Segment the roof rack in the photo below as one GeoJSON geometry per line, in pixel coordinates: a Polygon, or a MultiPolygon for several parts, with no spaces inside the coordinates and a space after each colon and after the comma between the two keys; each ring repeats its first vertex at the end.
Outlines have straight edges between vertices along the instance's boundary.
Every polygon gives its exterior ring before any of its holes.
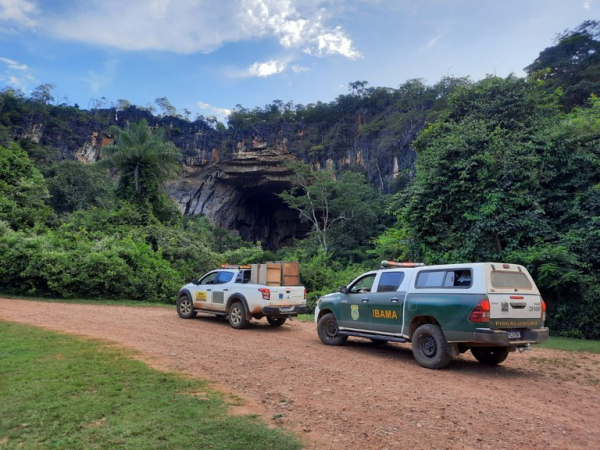
{"type": "Polygon", "coordinates": [[[382,260],[380,268],[387,268],[402,267],[407,268],[420,267],[425,265],[424,263],[406,262],[398,262],[394,261],[382,260]]]}

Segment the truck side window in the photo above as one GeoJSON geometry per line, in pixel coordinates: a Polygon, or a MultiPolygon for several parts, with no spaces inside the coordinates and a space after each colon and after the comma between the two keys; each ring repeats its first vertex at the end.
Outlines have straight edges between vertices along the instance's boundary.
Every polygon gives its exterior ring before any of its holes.
{"type": "Polygon", "coordinates": [[[371,292],[376,274],[370,274],[359,279],[352,285],[348,291],[348,293],[360,293],[371,292]]]}
{"type": "Polygon", "coordinates": [[[443,287],[447,271],[423,271],[418,274],[416,282],[416,287],[420,288],[431,287],[443,287]]]}
{"type": "Polygon", "coordinates": [[[392,292],[396,291],[402,282],[404,278],[404,272],[382,272],[379,283],[377,288],[377,292],[392,292]]]}
{"type": "Polygon", "coordinates": [[[244,270],[237,273],[236,278],[235,283],[245,284],[249,283],[251,278],[251,271],[249,270],[244,270]]]}
{"type": "Polygon", "coordinates": [[[455,272],[454,286],[461,287],[467,287],[471,285],[472,281],[471,271],[469,270],[463,270],[459,271],[455,272]]]}
{"type": "Polygon", "coordinates": [[[200,280],[199,280],[198,284],[201,285],[214,284],[214,282],[218,274],[218,272],[213,272],[208,274],[200,280]]]}
{"type": "Polygon", "coordinates": [[[251,279],[251,271],[249,270],[244,270],[243,273],[243,281],[241,281],[245,284],[249,283],[251,279]]]}
{"type": "Polygon", "coordinates": [[[471,269],[460,269],[458,270],[423,271],[418,274],[416,282],[416,287],[419,288],[464,287],[469,287],[472,283],[471,269]]]}
{"type": "Polygon", "coordinates": [[[217,277],[214,282],[214,284],[223,284],[228,282],[232,280],[234,274],[231,272],[227,272],[221,271],[223,272],[219,272],[217,277]]]}

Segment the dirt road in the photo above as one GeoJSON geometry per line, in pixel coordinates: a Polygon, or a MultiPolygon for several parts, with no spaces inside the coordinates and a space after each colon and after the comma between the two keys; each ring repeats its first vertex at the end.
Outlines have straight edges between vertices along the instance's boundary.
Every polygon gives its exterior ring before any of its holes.
{"type": "Polygon", "coordinates": [[[313,323],[289,322],[279,328],[270,327],[265,320],[253,322],[248,330],[233,330],[224,319],[201,315],[191,320],[180,320],[174,309],[64,304],[0,299],[0,320],[20,322],[68,333],[110,340],[140,352],[140,358],[156,368],[179,372],[215,381],[218,387],[246,399],[242,412],[262,414],[265,420],[296,432],[309,449],[551,449],[600,449],[600,355],[554,351],[537,348],[529,352],[511,354],[505,363],[495,368],[480,365],[467,352],[442,371],[427,370],[417,365],[408,346],[399,344],[373,345],[370,341],[355,339],[343,347],[330,347],[320,343],[313,323]]]}

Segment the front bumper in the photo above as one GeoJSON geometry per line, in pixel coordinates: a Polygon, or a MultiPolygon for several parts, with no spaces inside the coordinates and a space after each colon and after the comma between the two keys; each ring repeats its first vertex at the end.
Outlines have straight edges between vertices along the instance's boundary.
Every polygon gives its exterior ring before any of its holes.
{"type": "Polygon", "coordinates": [[[277,307],[271,306],[262,308],[262,314],[265,316],[295,316],[299,314],[303,314],[307,312],[307,307],[304,305],[298,305],[290,309],[288,309],[292,307],[277,307]]]}
{"type": "Polygon", "coordinates": [[[474,333],[474,337],[473,341],[476,343],[499,346],[523,346],[527,344],[535,344],[543,342],[547,340],[549,336],[549,329],[545,327],[538,329],[520,329],[521,337],[520,339],[509,339],[508,335],[508,331],[502,330],[494,330],[487,328],[477,328],[474,333]]]}

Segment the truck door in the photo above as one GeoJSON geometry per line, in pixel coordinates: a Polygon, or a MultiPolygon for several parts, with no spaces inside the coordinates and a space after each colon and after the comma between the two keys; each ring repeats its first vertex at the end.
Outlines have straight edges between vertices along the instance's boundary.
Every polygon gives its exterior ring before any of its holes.
{"type": "Polygon", "coordinates": [[[405,277],[405,271],[390,271],[382,272],[375,288],[375,292],[371,294],[370,302],[371,316],[371,330],[378,332],[399,334],[402,330],[402,317],[404,301],[406,296],[406,287],[402,288],[405,277]]]}
{"type": "Polygon", "coordinates": [[[218,274],[214,281],[211,291],[211,309],[224,311],[226,307],[227,299],[230,293],[230,289],[233,281],[235,273],[231,271],[218,271],[218,274]]]}
{"type": "Polygon", "coordinates": [[[200,308],[211,309],[212,293],[212,289],[216,278],[218,274],[218,271],[214,271],[207,274],[198,281],[196,286],[192,291],[194,306],[200,308]]]}
{"type": "Polygon", "coordinates": [[[340,327],[364,330],[369,330],[371,318],[370,303],[372,294],[371,293],[377,273],[367,273],[348,286],[346,294],[340,294],[342,297],[339,302],[340,313],[339,324],[340,327]]]}

